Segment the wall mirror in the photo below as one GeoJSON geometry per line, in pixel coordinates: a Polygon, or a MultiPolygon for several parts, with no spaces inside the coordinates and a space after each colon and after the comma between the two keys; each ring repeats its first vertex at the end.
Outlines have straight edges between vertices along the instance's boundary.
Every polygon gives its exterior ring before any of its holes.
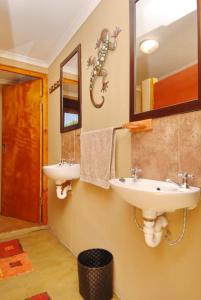
{"type": "Polygon", "coordinates": [[[60,105],[61,105],[60,110],[60,131],[65,132],[73,130],[81,127],[81,45],[78,45],[70,54],[60,65],[60,83],[61,81],[60,90],[60,98],[61,96],[60,105]]]}
{"type": "Polygon", "coordinates": [[[199,34],[200,30],[200,21],[199,16],[200,0],[170,0],[166,1],[158,0],[130,0],[130,121],[152,118],[179,113],[201,109],[200,92],[200,59],[200,53],[198,50],[200,46],[199,34]]]}

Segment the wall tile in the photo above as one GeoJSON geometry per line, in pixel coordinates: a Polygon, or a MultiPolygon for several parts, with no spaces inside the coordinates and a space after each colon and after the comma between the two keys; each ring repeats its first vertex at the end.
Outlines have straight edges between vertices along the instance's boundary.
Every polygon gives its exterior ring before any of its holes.
{"type": "Polygon", "coordinates": [[[62,134],[62,158],[67,159],[65,160],[74,159],[76,163],[79,163],[80,161],[80,129],[76,129],[78,130],[75,130],[68,132],[62,134]]]}
{"type": "Polygon", "coordinates": [[[137,133],[132,135],[132,160],[133,166],[138,166],[143,169],[142,177],[156,179],[162,179],[171,178],[175,180],[177,178],[178,168],[178,124],[179,120],[178,116],[165,117],[153,120],[153,130],[149,132],[137,133]]]}
{"type": "Polygon", "coordinates": [[[201,188],[201,111],[188,113],[179,115],[179,155],[178,168],[180,173],[186,171],[194,175],[193,181],[191,181],[193,185],[200,186],[201,188]]]}
{"type": "Polygon", "coordinates": [[[201,187],[201,115],[201,111],[187,113],[153,120],[153,130],[149,132],[139,133],[132,135],[132,165],[141,167],[143,171],[142,177],[157,179],[161,179],[170,178],[177,181],[179,180],[177,176],[178,173],[187,171],[195,176],[190,182],[191,184],[201,187]]]}
{"type": "Polygon", "coordinates": [[[80,135],[81,131],[79,128],[77,131],[76,129],[75,136],[75,161],[80,163],[80,135]]]}

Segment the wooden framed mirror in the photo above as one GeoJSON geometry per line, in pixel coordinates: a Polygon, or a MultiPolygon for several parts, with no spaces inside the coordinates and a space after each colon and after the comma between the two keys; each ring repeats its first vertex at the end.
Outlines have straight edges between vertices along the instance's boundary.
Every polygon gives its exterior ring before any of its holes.
{"type": "Polygon", "coordinates": [[[79,44],[61,64],[60,67],[60,83],[61,81],[60,90],[60,131],[65,132],[73,130],[81,127],[81,45],[79,44]]]}
{"type": "Polygon", "coordinates": [[[201,71],[200,26],[201,28],[200,14],[201,0],[190,0],[186,1],[180,0],[171,0],[167,1],[155,0],[130,0],[130,121],[159,117],[201,109],[201,71]]]}

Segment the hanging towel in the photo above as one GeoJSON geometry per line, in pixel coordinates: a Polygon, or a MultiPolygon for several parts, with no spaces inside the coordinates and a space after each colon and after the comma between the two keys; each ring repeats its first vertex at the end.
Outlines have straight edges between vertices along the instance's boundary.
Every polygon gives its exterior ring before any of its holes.
{"type": "Polygon", "coordinates": [[[108,189],[110,185],[108,180],[115,177],[115,132],[114,128],[107,128],[103,129],[97,130],[81,133],[81,169],[80,180],[89,183],[96,185],[103,188],[108,189]]]}

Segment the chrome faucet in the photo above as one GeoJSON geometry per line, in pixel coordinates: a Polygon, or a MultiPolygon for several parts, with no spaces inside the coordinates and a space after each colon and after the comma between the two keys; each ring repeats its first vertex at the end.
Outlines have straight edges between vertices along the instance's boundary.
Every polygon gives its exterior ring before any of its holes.
{"type": "Polygon", "coordinates": [[[75,159],[73,158],[69,158],[67,161],[67,162],[71,167],[74,163],[75,159]]]}
{"type": "Polygon", "coordinates": [[[179,172],[178,177],[182,178],[182,182],[181,186],[184,188],[189,188],[188,180],[189,178],[193,178],[193,175],[186,172],[182,173],[180,173],[179,172]]]}
{"type": "Polygon", "coordinates": [[[182,172],[184,173],[178,173],[178,177],[182,178],[182,183],[180,184],[181,183],[177,183],[170,179],[166,179],[166,182],[173,183],[177,185],[179,186],[177,187],[184,188],[188,189],[189,187],[188,179],[191,178],[193,178],[193,175],[186,172],[182,172]]]}
{"type": "Polygon", "coordinates": [[[66,159],[61,158],[59,162],[59,166],[61,166],[66,163],[66,159]]]}
{"type": "Polygon", "coordinates": [[[176,185],[179,187],[181,187],[181,184],[178,183],[168,178],[167,177],[166,182],[175,184],[176,185]]]}
{"type": "Polygon", "coordinates": [[[136,181],[140,178],[139,177],[138,175],[139,175],[140,172],[141,174],[142,170],[137,167],[133,168],[131,168],[131,176],[135,182],[136,181]]]}

